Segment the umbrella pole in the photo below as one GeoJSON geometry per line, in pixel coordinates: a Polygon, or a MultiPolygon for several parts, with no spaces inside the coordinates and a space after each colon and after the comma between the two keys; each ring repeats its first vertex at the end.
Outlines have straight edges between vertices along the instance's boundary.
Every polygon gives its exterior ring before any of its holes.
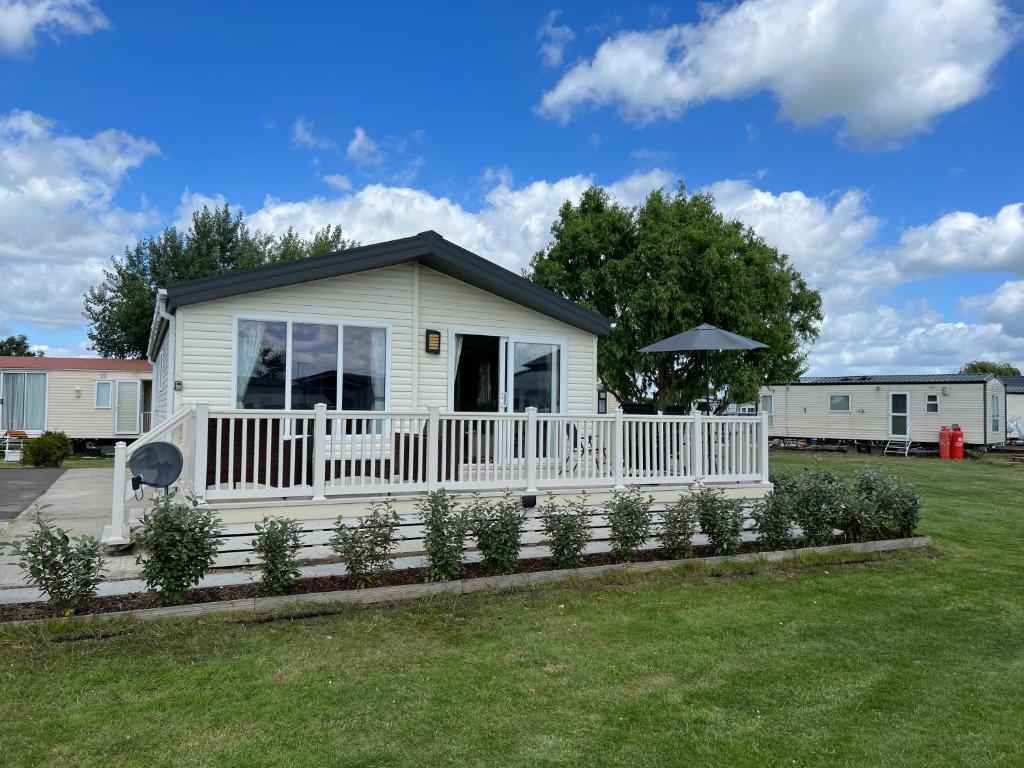
{"type": "Polygon", "coordinates": [[[705,362],[707,386],[707,398],[706,402],[707,406],[707,414],[712,416],[711,405],[711,376],[710,355],[710,351],[705,351],[705,362]]]}

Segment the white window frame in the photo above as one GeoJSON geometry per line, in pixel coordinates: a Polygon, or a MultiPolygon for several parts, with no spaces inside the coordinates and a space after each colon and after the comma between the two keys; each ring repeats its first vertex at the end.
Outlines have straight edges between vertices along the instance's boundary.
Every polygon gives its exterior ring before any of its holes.
{"type": "Polygon", "coordinates": [[[342,411],[342,398],[344,363],[343,347],[344,327],[384,328],[385,332],[386,355],[384,412],[391,409],[392,347],[392,325],[390,321],[380,320],[356,320],[300,316],[269,313],[238,313],[233,316],[232,325],[230,402],[233,409],[238,409],[237,394],[237,356],[238,324],[240,320],[247,320],[263,322],[284,322],[286,326],[286,351],[285,408],[272,410],[292,411],[291,403],[292,393],[292,324],[301,324],[332,325],[337,327],[337,367],[338,376],[336,396],[338,411],[342,411]]]}
{"type": "Polygon", "coordinates": [[[904,439],[912,434],[912,397],[910,391],[898,390],[887,392],[887,430],[889,439],[904,439]],[[906,418],[906,434],[896,434],[892,432],[892,419],[894,415],[903,416],[906,418]],[[906,398],[905,412],[894,412],[892,407],[893,395],[904,395],[906,398]]]}
{"type": "Polygon", "coordinates": [[[999,406],[1000,396],[996,393],[991,394],[991,403],[990,422],[991,432],[996,436],[999,432],[1001,416],[999,406]]]}
{"type": "Polygon", "coordinates": [[[939,394],[927,393],[925,399],[925,414],[936,414],[940,412],[939,398],[939,394]],[[929,406],[934,404],[935,408],[934,410],[930,410],[929,406]],[[934,403],[932,400],[934,397],[934,403]]]}
{"type": "Polygon", "coordinates": [[[826,402],[828,413],[852,413],[852,394],[848,393],[828,393],[826,396],[826,402]],[[846,409],[834,409],[832,406],[832,397],[846,397],[848,405],[846,409]]]}
{"type": "Polygon", "coordinates": [[[568,367],[569,341],[567,337],[554,335],[532,334],[518,334],[504,329],[477,327],[458,327],[448,328],[448,362],[447,407],[449,412],[454,412],[455,342],[456,335],[475,335],[495,337],[499,338],[499,388],[504,396],[504,402],[500,402],[498,413],[512,413],[513,387],[507,373],[509,355],[514,354],[514,344],[518,342],[556,345],[560,347],[559,393],[559,410],[555,413],[568,413],[568,367]]]}
{"type": "Polygon", "coordinates": [[[769,427],[774,426],[774,393],[760,394],[760,405],[763,413],[767,415],[767,423],[769,427]],[[767,398],[770,407],[764,407],[767,398]]]}
{"type": "Polygon", "coordinates": [[[112,391],[112,405],[111,409],[113,418],[113,433],[116,435],[136,435],[141,434],[142,422],[141,409],[143,400],[142,383],[141,379],[115,379],[112,391]],[[118,430],[118,417],[120,412],[119,401],[119,389],[122,384],[136,384],[136,394],[134,410],[135,421],[133,430],[121,431],[118,430]]]}
{"type": "Polygon", "coordinates": [[[114,381],[109,379],[101,379],[95,381],[94,392],[94,409],[101,410],[113,410],[114,381]],[[106,385],[108,390],[108,404],[105,406],[99,404],[98,393],[101,385],[106,385]]]}
{"type": "MultiPolygon", "coordinates": [[[[30,369],[23,370],[0,370],[0,400],[2,400],[3,394],[3,379],[6,374],[42,374],[45,380],[44,391],[44,417],[42,430],[24,430],[29,436],[37,436],[48,430],[49,418],[48,408],[49,404],[49,372],[30,369]]],[[[7,406],[0,403],[0,411],[7,406]]]]}

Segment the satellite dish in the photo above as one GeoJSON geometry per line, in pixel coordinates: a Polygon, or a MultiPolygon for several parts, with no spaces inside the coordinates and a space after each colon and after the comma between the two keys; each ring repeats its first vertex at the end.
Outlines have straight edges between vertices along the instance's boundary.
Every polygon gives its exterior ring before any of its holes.
{"type": "Polygon", "coordinates": [[[144,446],[136,451],[130,458],[128,463],[133,476],[132,481],[133,488],[137,489],[142,485],[167,488],[180,476],[183,466],[183,457],[181,451],[173,444],[166,442],[156,442],[144,446]]]}

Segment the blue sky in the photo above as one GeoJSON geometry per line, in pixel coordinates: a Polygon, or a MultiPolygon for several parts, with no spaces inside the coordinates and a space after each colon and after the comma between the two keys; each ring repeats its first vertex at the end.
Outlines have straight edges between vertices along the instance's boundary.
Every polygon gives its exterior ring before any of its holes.
{"type": "Polygon", "coordinates": [[[791,257],[825,299],[827,318],[810,358],[813,373],[948,370],[983,354],[1024,364],[1024,158],[1020,144],[1023,63],[1019,3],[990,1],[760,0],[712,5],[507,4],[364,4],[146,3],[69,0],[0,0],[0,234],[0,264],[12,282],[0,295],[0,335],[23,331],[53,354],[87,354],[79,298],[110,257],[134,239],[186,218],[201,203],[224,200],[244,208],[254,226],[269,230],[337,223],[365,243],[430,229],[516,270],[545,242],[558,205],[593,181],[610,186],[623,202],[637,202],[656,185],[713,190],[724,212],[745,220],[791,257]]]}

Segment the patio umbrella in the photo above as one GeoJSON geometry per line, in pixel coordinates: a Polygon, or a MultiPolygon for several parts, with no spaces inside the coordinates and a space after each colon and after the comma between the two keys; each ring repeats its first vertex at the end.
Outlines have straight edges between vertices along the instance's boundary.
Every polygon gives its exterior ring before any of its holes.
{"type": "MultiPolygon", "coordinates": [[[[640,352],[663,352],[728,351],[744,351],[768,347],[765,344],[705,323],[684,332],[642,348],[640,352]]],[[[707,406],[710,414],[711,388],[710,363],[709,355],[705,354],[705,363],[708,393],[707,406]]]]}

